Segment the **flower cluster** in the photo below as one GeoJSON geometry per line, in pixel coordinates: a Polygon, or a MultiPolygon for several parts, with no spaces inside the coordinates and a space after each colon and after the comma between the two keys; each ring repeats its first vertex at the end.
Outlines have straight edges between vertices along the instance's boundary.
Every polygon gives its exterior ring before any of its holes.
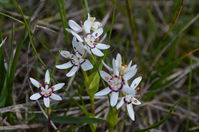
{"type": "MultiPolygon", "coordinates": [[[[100,50],[105,50],[111,47],[110,45],[104,44],[100,38],[103,33],[103,27],[102,23],[98,22],[94,17],[91,17],[88,13],[88,19],[83,22],[79,24],[72,20],[68,22],[70,28],[66,28],[67,31],[73,35],[72,44],[73,52],[62,50],[60,52],[61,56],[67,59],[67,62],[63,64],[57,65],[56,66],[57,69],[71,69],[66,75],[67,77],[71,77],[75,75],[75,74],[80,68],[84,71],[92,70],[93,66],[87,57],[87,53],[90,54],[95,55],[99,57],[103,56],[105,54],[100,50]]],[[[134,113],[132,104],[137,105],[141,104],[136,98],[136,88],[140,82],[142,78],[141,77],[135,78],[129,87],[129,80],[135,75],[137,71],[137,65],[132,65],[132,61],[127,65],[122,65],[122,56],[118,53],[116,57],[112,61],[112,68],[110,67],[102,61],[104,66],[111,74],[104,71],[100,71],[100,75],[103,79],[108,85],[106,88],[96,93],[95,96],[101,96],[106,95],[110,93],[110,105],[118,109],[125,103],[127,106],[127,110],[131,119],[134,120],[134,113]],[[120,102],[118,104],[119,94],[121,90],[125,95],[125,96],[121,98],[120,102]]],[[[50,107],[50,99],[57,100],[62,100],[62,98],[54,93],[57,90],[61,89],[64,85],[64,83],[60,83],[53,86],[49,88],[50,80],[50,75],[48,69],[46,72],[44,85],[43,85],[34,79],[30,78],[31,83],[36,87],[39,88],[40,92],[34,94],[29,98],[32,100],[36,100],[43,97],[45,107],[50,107]]]]}
{"type": "Polygon", "coordinates": [[[91,54],[91,53],[97,56],[101,56],[100,57],[104,55],[102,51],[100,50],[104,50],[110,48],[110,46],[102,43],[101,44],[100,37],[103,33],[103,28],[101,23],[97,21],[96,22],[94,17],[90,17],[89,13],[87,19],[84,23],[80,25],[75,22],[76,21],[70,20],[69,21],[69,26],[71,29],[66,28],[67,31],[71,33],[74,37],[73,38],[74,41],[78,41],[81,46],[79,47],[84,47],[87,51],[87,52],[91,54]]]}
{"type": "MultiPolygon", "coordinates": [[[[109,48],[111,46],[101,43],[100,38],[100,37],[103,33],[103,28],[101,23],[97,21],[94,17],[90,17],[89,13],[87,19],[84,23],[79,25],[75,21],[71,20],[68,21],[70,29],[67,28],[65,29],[73,35],[72,44],[72,45],[74,52],[72,53],[70,52],[65,50],[61,50],[60,52],[61,56],[62,56],[68,60],[69,61],[65,63],[60,65],[56,65],[57,70],[58,69],[67,69],[71,68],[71,69],[66,75],[67,77],[71,77],[75,75],[75,74],[79,69],[80,67],[83,71],[87,71],[93,68],[93,66],[90,61],[86,58],[87,53],[96,55],[97,56],[102,56],[105,54],[100,50],[104,50],[109,48]]],[[[57,90],[61,89],[64,85],[64,83],[60,83],[49,88],[50,79],[50,75],[48,70],[47,69],[46,73],[44,86],[33,78],[30,78],[31,83],[36,87],[40,89],[40,92],[38,93],[33,94],[30,98],[32,100],[36,100],[40,98],[41,97],[43,97],[45,106],[48,107],[50,106],[50,98],[54,100],[62,100],[62,98],[54,93],[57,90]]]]}
{"type": "Polygon", "coordinates": [[[83,71],[87,71],[93,68],[93,66],[88,59],[85,59],[87,51],[89,54],[93,54],[97,56],[102,56],[105,54],[100,50],[104,50],[109,48],[111,46],[98,42],[100,41],[100,37],[103,33],[103,28],[101,23],[97,21],[96,22],[94,17],[90,17],[89,13],[87,19],[84,23],[79,25],[75,21],[71,20],[69,20],[69,27],[72,29],[67,28],[65,29],[73,35],[72,45],[74,50],[74,54],[70,53],[69,51],[65,51],[65,50],[60,51],[60,54],[67,59],[69,59],[69,62],[59,65],[56,66],[56,68],[61,69],[66,69],[71,68],[70,72],[67,73],[66,76],[69,77],[73,76],[77,72],[80,67],[83,71]]]}
{"type": "Polygon", "coordinates": [[[113,59],[112,62],[112,67],[114,68],[109,67],[108,65],[103,62],[104,65],[111,74],[111,75],[104,71],[100,71],[100,75],[103,79],[103,80],[107,82],[108,86],[108,87],[96,93],[95,96],[101,96],[106,95],[110,93],[110,103],[112,107],[116,106],[117,109],[119,109],[124,103],[127,104],[127,110],[129,115],[132,120],[135,120],[134,115],[133,107],[132,104],[138,105],[141,104],[135,97],[136,95],[136,88],[139,84],[142,78],[143,77],[137,77],[137,78],[133,80],[132,84],[129,87],[128,81],[136,74],[137,70],[137,66],[135,65],[132,66],[132,61],[127,65],[123,65],[121,56],[118,52],[116,59],[113,59]],[[119,94],[120,90],[121,91],[126,94],[126,96],[122,98],[118,104],[116,103],[118,102],[119,94]]]}

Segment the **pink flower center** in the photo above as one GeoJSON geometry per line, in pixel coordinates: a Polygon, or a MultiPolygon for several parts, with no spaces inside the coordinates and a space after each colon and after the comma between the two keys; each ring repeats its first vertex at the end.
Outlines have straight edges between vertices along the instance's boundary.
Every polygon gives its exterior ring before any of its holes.
{"type": "Polygon", "coordinates": [[[112,91],[117,92],[123,88],[124,81],[122,77],[121,76],[113,75],[112,74],[112,78],[107,82],[109,86],[109,87],[112,91]]]}

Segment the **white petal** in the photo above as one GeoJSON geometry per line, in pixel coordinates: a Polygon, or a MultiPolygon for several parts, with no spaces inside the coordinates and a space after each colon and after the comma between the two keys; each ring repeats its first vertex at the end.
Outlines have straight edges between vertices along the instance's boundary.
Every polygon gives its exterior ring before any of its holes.
{"type": "Polygon", "coordinates": [[[89,46],[87,45],[84,46],[84,47],[89,54],[91,54],[91,51],[89,46]]]}
{"type": "Polygon", "coordinates": [[[124,103],[124,98],[123,96],[118,104],[117,103],[116,109],[119,109],[124,103]]]}
{"type": "Polygon", "coordinates": [[[81,32],[82,30],[82,29],[79,24],[78,24],[74,21],[73,20],[69,20],[68,25],[69,23],[69,27],[73,29],[75,32],[81,32]]]}
{"type": "Polygon", "coordinates": [[[56,68],[61,69],[67,69],[73,66],[73,63],[72,65],[71,61],[68,62],[60,65],[56,65],[56,68]]]}
{"type": "Polygon", "coordinates": [[[83,27],[86,33],[90,33],[91,26],[91,22],[88,18],[84,23],[83,27]]]}
{"type": "Polygon", "coordinates": [[[95,46],[98,48],[104,50],[102,49],[106,49],[110,48],[110,45],[102,44],[103,43],[99,43],[95,46]]]}
{"type": "Polygon", "coordinates": [[[118,76],[119,74],[119,70],[117,66],[116,60],[114,59],[112,60],[113,70],[114,74],[118,76]]]}
{"type": "MultiPolygon", "coordinates": [[[[132,60],[131,60],[128,65],[128,69],[131,68],[132,62],[132,60]]],[[[135,66],[137,66],[136,64],[135,66]]]]}
{"type": "Polygon", "coordinates": [[[50,88],[53,88],[53,91],[56,91],[62,88],[65,84],[66,83],[59,83],[55,85],[50,88]]]}
{"type": "Polygon", "coordinates": [[[85,52],[84,50],[84,47],[82,43],[77,41],[75,37],[74,36],[72,41],[73,49],[76,50],[74,51],[79,53],[83,56],[85,52]]]}
{"type": "Polygon", "coordinates": [[[122,63],[122,59],[120,54],[118,53],[116,58],[117,62],[117,66],[118,68],[121,67],[122,63]]]}
{"type": "Polygon", "coordinates": [[[111,106],[113,106],[114,107],[117,103],[119,95],[119,92],[113,92],[111,93],[110,102],[111,106]]]}
{"type": "Polygon", "coordinates": [[[43,98],[44,104],[47,108],[48,107],[50,106],[50,101],[49,97],[45,98],[46,97],[43,98]]]}
{"type": "Polygon", "coordinates": [[[63,57],[67,58],[71,58],[71,54],[72,55],[69,51],[64,50],[61,50],[60,53],[63,57]]]}
{"type": "Polygon", "coordinates": [[[49,84],[50,82],[50,74],[48,70],[47,70],[45,74],[45,84],[49,84]]]}
{"type": "Polygon", "coordinates": [[[83,71],[87,71],[93,68],[93,66],[90,62],[90,61],[86,59],[85,62],[84,61],[81,65],[81,69],[82,67],[83,71]]]}
{"type": "Polygon", "coordinates": [[[101,96],[109,94],[111,91],[109,87],[106,88],[96,93],[95,96],[101,96]]]}
{"type": "Polygon", "coordinates": [[[136,105],[140,105],[142,103],[140,101],[133,97],[132,96],[132,101],[133,99],[132,104],[136,105]]]}
{"type": "Polygon", "coordinates": [[[95,53],[95,55],[100,57],[104,55],[104,53],[100,51],[100,50],[96,48],[92,48],[91,50],[94,55],[95,53]]]}
{"type": "Polygon", "coordinates": [[[137,72],[137,68],[135,67],[133,67],[129,69],[127,73],[125,73],[125,75],[123,77],[125,81],[127,81],[133,77],[136,73],[137,72]]]}
{"type": "Polygon", "coordinates": [[[130,87],[133,89],[134,89],[138,86],[142,79],[141,75],[140,77],[138,77],[135,79],[133,81],[130,87]]]}
{"type": "Polygon", "coordinates": [[[99,29],[93,32],[92,35],[93,37],[98,38],[103,32],[103,28],[99,28],[99,29]]]}
{"type": "Polygon", "coordinates": [[[38,93],[36,93],[31,96],[30,97],[31,100],[36,100],[40,98],[42,96],[38,93]]]}
{"type": "Polygon", "coordinates": [[[102,62],[106,69],[112,72],[113,72],[113,69],[111,68],[102,60],[102,62]]]}
{"type": "Polygon", "coordinates": [[[111,75],[110,75],[104,71],[100,71],[100,75],[103,79],[104,80],[107,82],[108,81],[111,79],[111,75]]]}
{"type": "Polygon", "coordinates": [[[130,66],[130,70],[137,69],[137,65],[136,64],[131,67],[130,66]]]}
{"type": "Polygon", "coordinates": [[[67,30],[69,32],[81,42],[83,42],[83,39],[76,33],[70,29],[66,28],[64,29],[67,30]]]}
{"type": "Polygon", "coordinates": [[[41,83],[40,83],[36,80],[32,78],[30,78],[31,83],[36,87],[38,88],[42,86],[41,83]]]}
{"type": "Polygon", "coordinates": [[[126,85],[122,88],[122,92],[123,90],[126,94],[135,95],[136,93],[135,89],[133,89],[130,87],[126,85]]]}
{"type": "Polygon", "coordinates": [[[87,16],[88,14],[88,18],[86,19],[90,19],[90,14],[88,12],[87,16]]]}
{"type": "Polygon", "coordinates": [[[134,112],[132,104],[127,104],[127,109],[129,117],[130,117],[134,122],[135,118],[134,112]]]}
{"type": "Polygon", "coordinates": [[[66,76],[69,77],[73,76],[77,71],[79,68],[80,67],[74,66],[73,67],[70,71],[70,72],[67,73],[66,76]]]}
{"type": "Polygon", "coordinates": [[[115,63],[114,67],[116,74],[118,71],[118,76],[119,74],[119,70],[120,66],[119,68],[119,63],[117,59],[114,59],[115,63]]]}
{"type": "Polygon", "coordinates": [[[102,23],[101,23],[97,21],[95,22],[94,22],[92,26],[94,29],[98,29],[98,28],[102,27],[102,23]]]}
{"type": "Polygon", "coordinates": [[[63,99],[58,95],[53,93],[50,97],[51,99],[59,101],[63,99]]]}

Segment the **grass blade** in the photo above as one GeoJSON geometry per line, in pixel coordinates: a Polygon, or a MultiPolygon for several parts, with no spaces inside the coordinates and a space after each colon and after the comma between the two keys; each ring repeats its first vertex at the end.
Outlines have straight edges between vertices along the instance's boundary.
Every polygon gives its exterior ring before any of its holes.
{"type": "Polygon", "coordinates": [[[64,4],[65,6],[65,4],[64,0],[56,0],[59,10],[59,12],[61,19],[64,32],[65,36],[66,42],[69,42],[68,36],[68,32],[64,29],[68,27],[67,24],[68,26],[67,21],[66,10],[64,4]]]}

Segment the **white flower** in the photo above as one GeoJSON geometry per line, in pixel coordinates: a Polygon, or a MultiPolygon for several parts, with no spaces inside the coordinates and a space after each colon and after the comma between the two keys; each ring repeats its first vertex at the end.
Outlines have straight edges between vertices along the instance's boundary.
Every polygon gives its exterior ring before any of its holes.
{"type": "Polygon", "coordinates": [[[64,57],[68,59],[70,59],[70,61],[66,63],[59,65],[56,66],[56,68],[61,69],[67,69],[72,67],[72,68],[66,75],[67,77],[71,77],[72,76],[77,72],[80,67],[81,67],[83,71],[87,71],[93,68],[93,66],[88,59],[84,59],[85,53],[84,49],[79,42],[75,41],[75,40],[74,38],[72,42],[73,46],[74,50],[75,50],[75,54],[70,53],[69,51],[65,51],[65,50],[60,51],[60,54],[64,57]]]}
{"type": "Polygon", "coordinates": [[[92,53],[96,55],[96,56],[100,56],[100,57],[104,55],[104,53],[100,50],[104,50],[110,48],[110,45],[108,45],[101,43],[97,42],[99,41],[99,37],[102,35],[103,31],[103,30],[104,29],[100,28],[99,29],[92,33],[87,35],[84,37],[85,45],[86,50],[90,53],[92,53]]]}
{"type": "Polygon", "coordinates": [[[84,29],[83,27],[78,24],[74,21],[73,20],[69,20],[68,25],[69,23],[69,27],[72,29],[66,28],[65,28],[67,31],[71,33],[74,37],[78,39],[79,42],[84,42],[84,41],[81,35],[79,34],[83,33],[84,29]]]}
{"type": "MultiPolygon", "coordinates": [[[[116,58],[117,59],[113,59],[112,62],[113,68],[111,68],[103,62],[104,66],[111,72],[113,72],[113,74],[111,75],[103,71],[100,71],[100,74],[103,79],[107,82],[109,86],[106,88],[96,93],[95,96],[101,96],[106,95],[110,93],[111,93],[110,102],[111,106],[115,106],[117,102],[119,95],[119,91],[121,90],[127,94],[133,95],[135,94],[135,90],[129,87],[127,82],[130,78],[134,76],[137,70],[136,65],[132,66],[131,65],[132,62],[130,62],[128,66],[123,68],[122,63],[121,56],[119,53],[116,58]]],[[[136,85],[132,87],[137,87],[137,86],[141,80],[141,77],[138,77],[133,81],[132,86],[133,84],[136,85]]]]}
{"type": "Polygon", "coordinates": [[[97,30],[102,27],[102,24],[100,22],[96,21],[94,20],[96,20],[95,17],[90,17],[90,14],[88,14],[88,18],[87,19],[83,24],[84,25],[80,25],[78,24],[73,20],[69,20],[68,25],[69,23],[69,26],[71,29],[66,28],[66,30],[73,34],[80,42],[82,42],[84,41],[80,38],[79,37],[78,33],[87,34],[88,34],[97,30]]]}
{"type": "Polygon", "coordinates": [[[142,103],[140,101],[135,98],[131,95],[126,95],[126,96],[121,98],[120,102],[117,104],[116,108],[118,109],[125,103],[127,105],[127,109],[129,117],[134,121],[135,120],[135,116],[133,108],[133,105],[132,104],[136,105],[140,105],[142,103]]]}
{"type": "Polygon", "coordinates": [[[142,79],[142,77],[137,77],[132,83],[130,87],[132,91],[133,89],[134,93],[135,94],[127,95],[126,96],[121,98],[120,102],[117,104],[116,108],[118,109],[125,103],[127,106],[127,110],[129,115],[132,120],[135,120],[134,112],[132,103],[133,104],[136,105],[140,105],[141,103],[140,101],[135,98],[136,92],[136,88],[139,84],[142,79]]]}
{"type": "Polygon", "coordinates": [[[0,43],[0,47],[4,44],[7,38],[6,38],[0,43]]]}
{"type": "Polygon", "coordinates": [[[88,15],[88,19],[85,21],[84,28],[88,28],[85,26],[90,26],[91,28],[91,30],[95,31],[103,26],[102,25],[100,22],[96,21],[96,18],[95,17],[91,17],[89,13],[88,15]]]}
{"type": "Polygon", "coordinates": [[[136,74],[137,70],[137,65],[133,65],[132,67],[132,61],[129,61],[131,62],[127,65],[122,65],[122,59],[120,54],[118,53],[116,58],[115,60],[114,58],[112,62],[113,68],[111,68],[103,62],[102,62],[105,67],[110,71],[115,73],[123,77],[124,80],[127,84],[128,79],[129,80],[136,74]]]}
{"type": "Polygon", "coordinates": [[[50,75],[48,70],[47,69],[45,76],[45,84],[43,85],[36,80],[32,78],[30,78],[30,80],[33,85],[41,90],[41,92],[33,94],[30,98],[32,100],[36,100],[42,97],[43,97],[44,105],[47,107],[51,106],[50,105],[50,99],[56,100],[59,101],[63,99],[58,95],[53,93],[56,91],[62,88],[65,84],[63,83],[59,83],[51,87],[49,87],[50,79],[50,75]]]}
{"type": "Polygon", "coordinates": [[[111,106],[115,106],[117,103],[119,95],[119,91],[121,91],[121,90],[126,93],[129,94],[135,95],[135,91],[133,89],[129,88],[129,86],[125,84],[124,80],[121,75],[120,77],[119,74],[114,72],[115,73],[111,75],[103,71],[100,71],[100,76],[106,81],[109,86],[106,88],[96,93],[95,96],[101,96],[106,95],[110,93],[111,93],[110,102],[111,106]]]}
{"type": "Polygon", "coordinates": [[[90,17],[89,13],[88,15],[88,19],[84,22],[85,23],[81,26],[74,21],[73,20],[69,20],[69,26],[71,29],[66,28],[66,30],[72,34],[75,38],[76,41],[76,39],[84,45],[85,49],[90,53],[92,53],[98,56],[102,56],[104,55],[103,52],[100,51],[103,50],[110,48],[110,46],[102,43],[98,43],[103,32],[102,24],[99,22],[97,20],[96,22],[94,17],[90,17]]]}

